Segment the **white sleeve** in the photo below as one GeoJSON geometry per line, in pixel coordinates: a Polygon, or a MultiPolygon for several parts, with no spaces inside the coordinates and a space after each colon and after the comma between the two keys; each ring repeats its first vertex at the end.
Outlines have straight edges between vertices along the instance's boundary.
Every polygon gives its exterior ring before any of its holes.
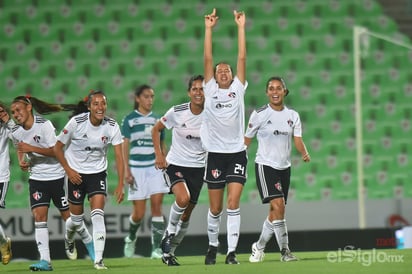
{"type": "Polygon", "coordinates": [[[69,143],[77,127],[77,123],[74,118],[71,118],[57,137],[57,140],[64,144],[65,144],[69,143]]]}
{"type": "Polygon", "coordinates": [[[164,114],[166,115],[162,116],[160,120],[163,125],[169,130],[175,126],[176,126],[176,123],[174,107],[172,107],[164,114]]]}
{"type": "Polygon", "coordinates": [[[113,130],[112,143],[113,146],[118,145],[124,142],[123,141],[122,135],[120,131],[120,127],[119,126],[116,122],[113,130]]]}
{"type": "Polygon", "coordinates": [[[254,110],[251,115],[247,127],[245,135],[245,137],[249,138],[253,138],[255,136],[257,132],[260,127],[260,123],[258,115],[258,113],[254,110]]]}
{"type": "Polygon", "coordinates": [[[45,142],[46,143],[48,147],[53,147],[56,143],[57,140],[56,135],[55,128],[51,122],[52,121],[47,121],[44,125],[42,131],[44,131],[43,133],[46,139],[45,142]]]}
{"type": "Polygon", "coordinates": [[[294,112],[295,119],[294,119],[295,121],[293,129],[293,136],[298,137],[302,137],[302,127],[300,117],[298,113],[296,112],[294,112]]]}

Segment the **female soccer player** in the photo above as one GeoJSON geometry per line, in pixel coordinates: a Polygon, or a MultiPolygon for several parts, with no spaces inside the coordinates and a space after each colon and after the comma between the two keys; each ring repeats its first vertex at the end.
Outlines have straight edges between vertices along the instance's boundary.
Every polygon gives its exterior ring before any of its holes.
{"type": "MultiPolygon", "coordinates": [[[[150,198],[152,216],[151,221],[152,247],[151,258],[156,259],[160,259],[162,255],[160,244],[164,231],[165,224],[162,212],[163,195],[170,191],[164,179],[162,171],[155,168],[155,157],[151,132],[153,127],[158,120],[158,116],[152,111],[154,96],[154,91],[149,85],[142,85],[136,88],[134,110],[122,120],[122,132],[124,139],[124,158],[129,162],[125,162],[126,166],[126,181],[129,185],[128,196],[128,200],[133,201],[133,209],[129,219],[129,232],[124,241],[124,253],[125,257],[132,257],[135,252],[137,233],[146,210],[146,203],[150,198]]],[[[161,133],[161,140],[162,151],[164,154],[166,149],[163,141],[164,137],[161,133]]]]}
{"type": "Polygon", "coordinates": [[[168,225],[161,243],[163,254],[162,261],[169,266],[175,266],[179,265],[174,254],[175,250],[183,239],[189,225],[189,221],[192,211],[197,203],[203,183],[204,170],[206,153],[202,146],[200,139],[199,132],[202,120],[202,115],[204,104],[204,96],[202,84],[203,80],[203,76],[199,75],[190,78],[187,92],[190,98],[189,102],[174,106],[168,110],[164,116],[157,122],[152,131],[153,141],[156,157],[155,165],[157,169],[165,169],[165,176],[169,186],[175,197],[175,201],[170,210],[168,225]],[[172,143],[166,158],[161,150],[160,139],[160,134],[165,128],[172,129],[172,143]]]}
{"type": "MultiPolygon", "coordinates": [[[[35,271],[48,271],[52,269],[49,246],[49,233],[47,225],[48,215],[48,211],[50,204],[50,200],[53,200],[54,205],[59,209],[62,217],[67,222],[71,222],[69,208],[64,187],[64,182],[65,174],[64,170],[56,158],[53,150],[56,140],[55,129],[51,122],[37,114],[44,114],[66,110],[70,110],[70,105],[59,105],[46,103],[34,97],[26,96],[18,96],[13,101],[11,105],[11,113],[17,124],[12,130],[12,137],[17,149],[20,168],[30,173],[29,179],[30,199],[31,208],[35,223],[35,237],[40,257],[40,262],[30,265],[30,270],[35,271]],[[38,113],[34,115],[33,108],[38,113]]],[[[92,245],[91,237],[83,221],[78,227],[71,232],[66,230],[65,241],[66,253],[70,259],[77,259],[77,252],[73,244],[69,249],[67,241],[69,233],[74,234],[75,230],[79,232],[92,258],[94,254],[90,252],[92,245]]]]}
{"type": "Polygon", "coordinates": [[[294,261],[298,259],[290,252],[288,244],[288,235],[285,217],[285,208],[290,184],[291,166],[291,143],[293,138],[296,149],[301,155],[304,162],[310,162],[310,156],[307,150],[302,137],[302,131],[300,118],[298,113],[284,105],[284,99],[289,93],[284,80],[280,77],[272,77],[267,81],[266,90],[266,96],[268,97],[269,103],[258,109],[252,112],[245,135],[245,144],[249,145],[253,137],[257,135],[258,147],[255,162],[255,173],[257,186],[263,203],[269,203],[269,213],[265,221],[258,241],[252,244],[252,253],[249,259],[250,262],[261,262],[264,258],[264,250],[268,242],[274,234],[281,252],[281,261],[294,261]]]}
{"type": "Polygon", "coordinates": [[[204,83],[205,105],[202,124],[200,134],[203,145],[208,153],[205,176],[205,181],[208,185],[209,201],[209,210],[207,220],[207,227],[209,242],[209,246],[205,260],[205,265],[216,264],[216,256],[219,243],[218,239],[223,203],[224,190],[227,185],[227,202],[226,206],[227,220],[227,239],[228,247],[225,264],[238,264],[235,254],[240,234],[240,198],[246,178],[247,155],[244,140],[244,119],[245,112],[244,97],[247,86],[246,75],[246,52],[245,29],[246,17],[244,13],[235,11],[233,13],[238,32],[238,48],[236,77],[233,77],[231,66],[226,63],[219,63],[214,67],[212,52],[212,30],[216,25],[219,18],[216,14],[216,9],[204,18],[205,28],[204,53],[204,83]]]}
{"type": "MultiPolygon", "coordinates": [[[[2,102],[0,102],[0,208],[4,209],[6,205],[5,200],[8,189],[9,182],[10,178],[10,162],[9,145],[8,141],[11,140],[11,130],[15,125],[14,121],[10,117],[10,115],[6,105],[2,102]]],[[[2,258],[2,263],[5,265],[9,263],[12,257],[11,240],[5,233],[2,226],[0,224],[0,250],[2,258]]]]}
{"type": "Polygon", "coordinates": [[[123,142],[118,123],[113,119],[106,116],[107,102],[105,94],[101,91],[92,91],[86,98],[85,102],[78,103],[79,109],[75,110],[76,115],[72,117],[58,136],[54,149],[56,157],[63,167],[66,172],[68,179],[68,199],[73,222],[70,226],[75,226],[84,219],[84,201],[87,195],[90,204],[91,212],[90,211],[93,230],[93,238],[95,258],[94,259],[94,268],[99,269],[107,269],[103,262],[103,256],[106,238],[106,229],[104,221],[104,209],[107,192],[107,152],[110,144],[114,148],[118,178],[118,183],[114,193],[119,204],[123,201],[124,191],[124,165],[122,151],[122,144],[123,142]]]}

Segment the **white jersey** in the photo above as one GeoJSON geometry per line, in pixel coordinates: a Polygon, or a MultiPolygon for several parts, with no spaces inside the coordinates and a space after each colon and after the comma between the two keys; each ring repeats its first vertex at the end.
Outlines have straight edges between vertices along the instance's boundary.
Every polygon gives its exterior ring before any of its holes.
{"type": "MultiPolygon", "coordinates": [[[[13,143],[23,142],[36,147],[45,148],[53,148],[57,140],[54,127],[50,121],[38,115],[34,115],[34,121],[32,127],[26,131],[21,125],[16,125],[12,130],[13,143]]],[[[64,170],[55,157],[46,156],[41,154],[31,152],[26,155],[31,165],[29,178],[34,180],[47,181],[58,179],[65,176],[64,170]]]]}
{"type": "Polygon", "coordinates": [[[245,134],[246,138],[252,138],[257,134],[258,147],[255,161],[256,163],[269,166],[275,169],[282,170],[291,166],[291,156],[292,138],[293,136],[302,137],[302,131],[300,118],[298,113],[295,111],[286,107],[286,105],[282,111],[277,111],[273,109],[268,104],[252,112],[249,121],[248,127],[245,134]]]}
{"type": "Polygon", "coordinates": [[[99,126],[92,125],[89,118],[90,113],[82,113],[71,118],[57,138],[61,142],[66,145],[65,157],[70,167],[79,173],[88,174],[94,174],[107,170],[107,152],[109,144],[112,144],[113,146],[121,144],[123,141],[118,123],[113,119],[105,117],[99,126]]]}
{"type": "Polygon", "coordinates": [[[193,114],[190,109],[190,103],[185,103],[173,107],[172,106],[160,120],[168,130],[172,128],[172,144],[166,158],[168,163],[185,167],[204,167],[205,163],[206,153],[202,145],[199,134],[200,128],[202,121],[202,114],[203,112],[197,115],[193,114]]]}
{"type": "Polygon", "coordinates": [[[206,83],[203,83],[204,88],[205,100],[203,119],[200,132],[201,139],[205,149],[209,152],[226,153],[235,153],[245,150],[244,139],[245,112],[244,99],[245,92],[248,84],[246,81],[244,86],[236,76],[228,89],[220,89],[214,77],[206,83]]]}
{"type": "Polygon", "coordinates": [[[10,179],[10,161],[9,146],[9,142],[8,144],[9,139],[12,139],[11,130],[15,125],[14,121],[11,119],[6,123],[0,122],[0,182],[8,182],[10,179]]]}

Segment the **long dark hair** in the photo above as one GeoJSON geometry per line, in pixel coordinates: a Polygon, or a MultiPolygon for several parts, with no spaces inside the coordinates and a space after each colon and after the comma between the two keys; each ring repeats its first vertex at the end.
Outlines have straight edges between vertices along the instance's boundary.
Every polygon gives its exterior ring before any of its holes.
{"type": "Polygon", "coordinates": [[[32,96],[28,95],[24,96],[18,96],[13,99],[12,104],[18,102],[28,105],[30,104],[37,113],[42,115],[47,114],[64,111],[72,111],[70,117],[74,116],[81,113],[89,112],[88,106],[90,106],[90,102],[92,97],[97,94],[101,94],[105,96],[104,92],[99,90],[91,90],[89,94],[85,98],[81,100],[76,104],[59,104],[49,103],[32,96]]]}
{"type": "Polygon", "coordinates": [[[76,108],[76,104],[55,104],[46,102],[39,99],[35,97],[29,96],[31,95],[28,95],[24,96],[18,96],[13,99],[12,104],[15,103],[19,102],[27,105],[31,105],[35,109],[37,113],[42,114],[49,114],[62,111],[72,111],[76,108]]]}
{"type": "Polygon", "coordinates": [[[0,106],[3,110],[4,111],[8,113],[10,116],[10,111],[7,105],[1,101],[0,102],[0,106]]]}
{"type": "Polygon", "coordinates": [[[100,94],[106,97],[105,93],[103,91],[99,90],[90,90],[89,94],[82,100],[78,102],[75,108],[74,108],[70,117],[72,117],[79,114],[89,112],[89,108],[91,100],[94,95],[100,94]]]}
{"type": "MultiPolygon", "coordinates": [[[[135,97],[138,97],[142,94],[144,90],[148,89],[152,89],[152,87],[146,84],[144,84],[139,86],[138,86],[135,91],[135,97]]],[[[136,111],[139,107],[138,101],[134,100],[134,108],[136,111]]]]}

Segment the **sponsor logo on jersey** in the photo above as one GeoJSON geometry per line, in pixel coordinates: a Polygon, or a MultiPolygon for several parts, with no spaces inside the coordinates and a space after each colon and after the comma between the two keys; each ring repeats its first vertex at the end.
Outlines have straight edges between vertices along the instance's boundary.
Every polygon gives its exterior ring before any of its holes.
{"type": "Polygon", "coordinates": [[[276,135],[288,135],[288,132],[283,132],[278,130],[274,130],[273,134],[276,135]]]}
{"type": "Polygon", "coordinates": [[[200,137],[198,136],[188,135],[187,134],[186,139],[190,140],[195,139],[196,140],[200,140],[200,137]]]}
{"type": "Polygon", "coordinates": [[[232,106],[233,105],[229,103],[227,104],[217,103],[215,107],[218,109],[227,108],[231,108],[232,106]]]}

